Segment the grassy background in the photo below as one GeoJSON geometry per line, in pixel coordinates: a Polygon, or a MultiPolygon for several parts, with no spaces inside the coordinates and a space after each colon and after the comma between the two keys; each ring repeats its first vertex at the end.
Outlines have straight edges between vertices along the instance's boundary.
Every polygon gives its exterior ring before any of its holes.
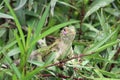
{"type": "Polygon", "coordinates": [[[71,80],[119,80],[120,76],[120,61],[119,57],[120,49],[120,39],[119,41],[120,35],[120,5],[120,0],[9,0],[4,0],[0,2],[0,69],[0,80],[35,80],[39,79],[42,80],[46,79],[51,80],[55,79],[60,80],[62,79],[71,80]],[[64,27],[70,25],[74,25],[76,29],[77,34],[75,39],[73,42],[74,50],[74,54],[79,56],[68,59],[62,60],[66,63],[63,64],[64,69],[60,69],[57,65],[60,63],[52,63],[52,59],[54,59],[54,56],[51,56],[46,63],[42,62],[31,62],[28,60],[30,55],[32,51],[36,49],[37,41],[43,38],[46,38],[49,34],[55,37],[59,37],[59,33],[60,29],[64,27]],[[14,64],[14,59],[20,59],[19,67],[14,64]],[[70,59],[75,59],[76,61],[70,65],[65,62],[72,60],[70,59]],[[3,63],[7,64],[7,68],[3,68],[3,63]],[[37,65],[37,67],[33,68],[32,64],[37,65]],[[80,61],[76,60],[78,59],[79,57],[80,61]]]}

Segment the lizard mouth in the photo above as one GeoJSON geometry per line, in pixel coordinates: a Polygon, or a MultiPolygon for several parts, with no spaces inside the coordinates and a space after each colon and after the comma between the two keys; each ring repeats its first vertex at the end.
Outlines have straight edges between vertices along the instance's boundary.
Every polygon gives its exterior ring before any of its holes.
{"type": "Polygon", "coordinates": [[[65,29],[63,31],[64,36],[65,35],[67,34],[67,33],[65,29]]]}
{"type": "Polygon", "coordinates": [[[68,32],[65,27],[62,32],[65,36],[68,32]]]}

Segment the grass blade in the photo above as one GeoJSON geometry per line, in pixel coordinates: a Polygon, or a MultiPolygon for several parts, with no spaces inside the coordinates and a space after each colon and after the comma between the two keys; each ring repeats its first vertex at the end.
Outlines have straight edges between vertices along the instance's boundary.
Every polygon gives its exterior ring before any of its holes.
{"type": "Polygon", "coordinates": [[[98,10],[98,9],[107,5],[114,1],[115,0],[95,0],[92,4],[90,8],[86,14],[84,18],[84,20],[88,17],[93,13],[98,10]]]}
{"type": "Polygon", "coordinates": [[[36,32],[35,34],[35,38],[36,37],[40,34],[41,30],[44,25],[46,18],[49,12],[50,6],[50,4],[49,4],[46,9],[43,15],[40,19],[38,23],[38,25],[35,32],[36,32]]]}
{"type": "Polygon", "coordinates": [[[13,17],[17,27],[20,34],[21,39],[22,37],[22,42],[25,48],[25,40],[23,32],[20,24],[18,20],[16,15],[15,14],[15,13],[8,2],[8,0],[4,0],[5,3],[9,9],[11,14],[12,14],[13,17]]]}
{"type": "MultiPolygon", "coordinates": [[[[10,66],[10,67],[14,72],[16,76],[17,76],[19,80],[21,79],[21,74],[17,67],[16,67],[12,61],[8,56],[8,55],[3,54],[5,57],[6,62],[7,61],[10,66]]],[[[3,52],[4,54],[4,51],[3,52]]]]}
{"type": "MultiPolygon", "coordinates": [[[[92,46],[92,47],[87,50],[88,51],[84,53],[90,53],[96,51],[97,51],[97,49],[110,39],[117,31],[118,33],[119,28],[120,27],[116,28],[117,29],[110,34],[110,35],[105,38],[100,42],[98,42],[92,46]]],[[[99,50],[98,49],[98,51],[99,51],[99,50]]]]}

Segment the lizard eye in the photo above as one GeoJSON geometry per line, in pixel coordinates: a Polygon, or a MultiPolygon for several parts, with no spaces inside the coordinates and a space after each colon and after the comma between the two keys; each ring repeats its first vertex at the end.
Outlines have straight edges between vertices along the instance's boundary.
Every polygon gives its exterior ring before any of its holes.
{"type": "Polygon", "coordinates": [[[66,29],[62,29],[65,31],[66,31],[66,29]]]}
{"type": "Polygon", "coordinates": [[[63,34],[67,34],[67,33],[66,29],[63,29],[63,34]]]}

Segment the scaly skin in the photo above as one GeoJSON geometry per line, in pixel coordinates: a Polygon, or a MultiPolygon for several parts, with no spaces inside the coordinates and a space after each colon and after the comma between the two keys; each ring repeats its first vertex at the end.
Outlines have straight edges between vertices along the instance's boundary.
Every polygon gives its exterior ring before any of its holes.
{"type": "Polygon", "coordinates": [[[57,56],[56,54],[56,58],[57,60],[60,56],[61,59],[65,57],[66,56],[71,56],[73,54],[73,50],[71,46],[72,46],[72,43],[75,37],[76,32],[74,27],[72,26],[68,27],[66,27],[61,31],[60,36],[60,40],[58,41],[60,41],[57,46],[58,47],[57,56]]]}
{"type": "MultiPolygon", "coordinates": [[[[67,27],[63,28],[63,29],[60,34],[60,38],[55,41],[55,45],[53,42],[54,46],[53,44],[52,48],[49,48],[52,50],[46,50],[49,51],[48,53],[43,53],[44,54],[48,54],[43,56],[42,53],[39,52],[38,51],[31,54],[30,58],[33,59],[42,58],[40,57],[42,57],[44,61],[47,57],[48,59],[48,57],[50,53],[49,52],[51,51],[55,51],[56,55],[54,61],[59,60],[57,59],[62,59],[67,56],[71,56],[73,53],[72,46],[71,48],[72,44],[72,43],[75,37],[76,32],[74,27],[73,26],[67,27]],[[37,58],[34,56],[34,54],[37,55],[37,58]],[[41,54],[38,54],[39,53],[41,54]]],[[[37,60],[41,61],[43,60],[39,59],[37,60]]]]}

